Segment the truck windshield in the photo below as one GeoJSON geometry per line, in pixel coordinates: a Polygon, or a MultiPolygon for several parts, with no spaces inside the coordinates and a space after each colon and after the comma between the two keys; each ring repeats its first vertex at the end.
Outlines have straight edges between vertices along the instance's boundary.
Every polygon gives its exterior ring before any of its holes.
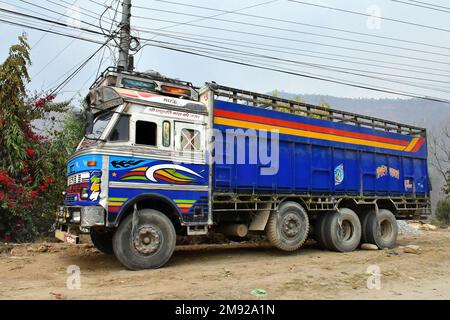
{"type": "Polygon", "coordinates": [[[98,116],[94,122],[94,123],[92,135],[91,134],[90,138],[95,139],[100,139],[107,126],[111,119],[114,114],[113,112],[98,116]]]}
{"type": "Polygon", "coordinates": [[[79,150],[80,149],[94,145],[98,143],[108,124],[111,120],[114,114],[114,112],[108,112],[105,114],[103,114],[97,117],[94,121],[93,127],[92,134],[90,134],[84,138],[79,146],[79,150]]]}

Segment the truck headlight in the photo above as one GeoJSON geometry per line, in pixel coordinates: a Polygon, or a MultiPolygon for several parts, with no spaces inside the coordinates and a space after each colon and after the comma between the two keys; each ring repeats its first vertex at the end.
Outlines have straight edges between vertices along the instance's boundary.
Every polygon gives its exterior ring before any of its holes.
{"type": "Polygon", "coordinates": [[[88,188],[86,187],[84,187],[80,189],[80,199],[83,200],[87,200],[89,196],[88,188]]]}
{"type": "Polygon", "coordinates": [[[80,223],[81,221],[81,212],[79,211],[75,211],[73,212],[72,213],[72,223],[80,223]]]}

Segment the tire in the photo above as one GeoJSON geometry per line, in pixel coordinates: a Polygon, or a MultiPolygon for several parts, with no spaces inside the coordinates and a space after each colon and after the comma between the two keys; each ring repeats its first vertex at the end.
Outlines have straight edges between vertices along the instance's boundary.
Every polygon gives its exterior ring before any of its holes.
{"type": "Polygon", "coordinates": [[[332,215],[328,213],[321,213],[315,222],[315,237],[314,237],[317,242],[319,247],[323,250],[330,250],[329,246],[326,242],[325,236],[324,234],[325,226],[327,219],[332,215]]]}
{"type": "Polygon", "coordinates": [[[166,264],[173,254],[176,244],[176,232],[174,227],[169,218],[159,211],[149,209],[145,209],[138,212],[138,222],[135,228],[135,236],[132,235],[133,214],[129,215],[123,220],[113,238],[113,247],[116,258],[128,269],[132,270],[155,269],[160,268],[166,264]]]}
{"type": "Polygon", "coordinates": [[[280,206],[277,212],[272,212],[266,227],[266,234],[272,245],[281,250],[291,252],[299,249],[303,245],[307,238],[309,231],[309,221],[308,216],[302,206],[294,202],[286,202],[280,206]]]}
{"type": "Polygon", "coordinates": [[[371,214],[375,214],[374,210],[367,210],[360,214],[359,217],[361,223],[362,233],[361,239],[361,243],[370,243],[366,236],[367,232],[365,232],[368,221],[368,219],[371,214]]]}
{"type": "Polygon", "coordinates": [[[96,249],[97,249],[102,253],[110,255],[114,253],[113,248],[113,235],[114,233],[110,231],[93,228],[91,228],[90,231],[90,237],[92,242],[96,249]]]}
{"type": "Polygon", "coordinates": [[[377,245],[381,249],[386,249],[384,248],[393,249],[396,245],[398,233],[398,227],[396,219],[393,213],[386,209],[379,209],[378,213],[377,215],[375,210],[371,211],[367,216],[363,231],[365,242],[377,245]]]}
{"type": "Polygon", "coordinates": [[[346,208],[342,208],[338,211],[333,213],[325,220],[324,233],[325,243],[330,250],[340,252],[352,252],[360,245],[362,230],[360,221],[357,215],[353,210],[346,208]]]}

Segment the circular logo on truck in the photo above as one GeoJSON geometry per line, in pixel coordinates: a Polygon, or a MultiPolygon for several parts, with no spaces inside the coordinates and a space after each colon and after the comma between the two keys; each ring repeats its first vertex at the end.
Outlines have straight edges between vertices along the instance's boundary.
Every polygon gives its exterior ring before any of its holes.
{"type": "Polygon", "coordinates": [[[334,171],[335,181],[335,186],[337,186],[341,185],[344,179],[344,165],[342,164],[338,166],[337,166],[334,171]]]}

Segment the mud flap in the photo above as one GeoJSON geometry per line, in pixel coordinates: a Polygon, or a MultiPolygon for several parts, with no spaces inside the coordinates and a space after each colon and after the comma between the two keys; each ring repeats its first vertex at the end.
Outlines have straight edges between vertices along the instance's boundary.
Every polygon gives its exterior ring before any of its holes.
{"type": "Polygon", "coordinates": [[[73,235],[67,232],[62,231],[60,230],[56,230],[55,233],[55,238],[65,243],[72,244],[79,244],[80,242],[79,236],[73,235]]]}

